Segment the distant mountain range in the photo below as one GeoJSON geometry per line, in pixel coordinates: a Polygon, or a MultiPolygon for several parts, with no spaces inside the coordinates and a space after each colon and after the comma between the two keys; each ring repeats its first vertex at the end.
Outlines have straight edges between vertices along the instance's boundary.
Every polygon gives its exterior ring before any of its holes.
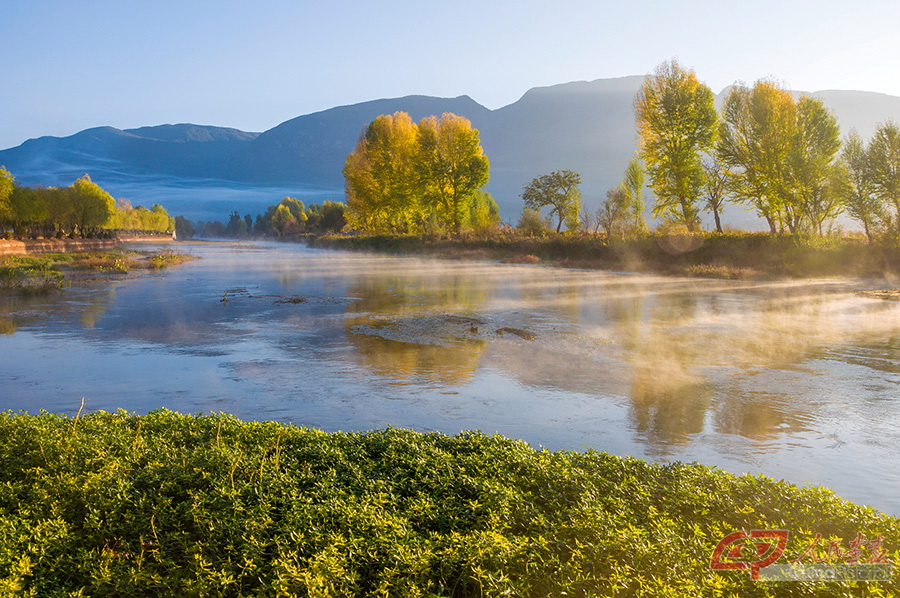
{"type": "MultiPolygon", "coordinates": [[[[521,210],[520,189],[535,176],[562,168],[582,173],[585,204],[595,206],[608,188],[618,183],[636,146],[632,103],[643,76],[569,83],[532,89],[514,104],[492,111],[466,96],[451,98],[416,96],[379,100],[339,107],[291,119],[263,133],[189,124],[154,126],[123,130],[107,127],[89,129],[65,138],[41,137],[0,152],[0,161],[24,184],[67,185],[86,172],[117,197],[126,196],[135,203],[161,202],[174,212],[197,218],[224,218],[233,209],[254,214],[286,193],[310,201],[341,198],[343,184],[342,165],[366,125],[378,115],[403,110],[416,119],[449,111],[466,117],[480,130],[483,147],[492,164],[489,187],[506,218],[514,219],[521,210]]],[[[822,91],[813,93],[835,112],[844,133],[853,128],[867,138],[879,122],[891,119],[900,122],[900,97],[860,91],[822,91]]],[[[738,210],[734,215],[740,222],[749,218],[738,210]]]]}

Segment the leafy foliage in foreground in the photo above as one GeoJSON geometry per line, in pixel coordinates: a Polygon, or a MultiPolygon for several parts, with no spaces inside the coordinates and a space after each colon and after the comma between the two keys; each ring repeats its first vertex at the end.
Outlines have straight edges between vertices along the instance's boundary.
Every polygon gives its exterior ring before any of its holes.
{"type": "Polygon", "coordinates": [[[74,419],[51,414],[0,416],[0,594],[30,596],[88,595],[93,596],[612,596],[807,596],[877,595],[877,590],[897,591],[897,584],[753,583],[745,572],[713,572],[708,569],[710,553],[722,535],[738,529],[792,529],[787,555],[798,555],[816,532],[849,540],[859,531],[870,537],[882,535],[891,560],[898,561],[900,520],[845,502],[824,489],[803,488],[761,477],[738,477],[698,465],[659,466],[600,453],[548,452],[500,436],[466,433],[453,437],[394,429],[365,433],[329,433],[268,422],[242,422],[229,416],[187,416],[159,410],[146,416],[102,412],[74,419]]]}

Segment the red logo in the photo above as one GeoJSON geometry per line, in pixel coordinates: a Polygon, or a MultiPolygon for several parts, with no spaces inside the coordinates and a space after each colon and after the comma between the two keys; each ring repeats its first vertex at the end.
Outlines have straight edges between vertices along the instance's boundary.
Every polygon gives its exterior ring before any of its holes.
{"type": "Polygon", "coordinates": [[[741,531],[730,533],[720,541],[712,552],[710,566],[711,570],[744,570],[749,569],[751,578],[755,580],[759,579],[759,570],[774,563],[781,557],[785,550],[790,532],[786,530],[753,530],[749,532],[741,531]]]}

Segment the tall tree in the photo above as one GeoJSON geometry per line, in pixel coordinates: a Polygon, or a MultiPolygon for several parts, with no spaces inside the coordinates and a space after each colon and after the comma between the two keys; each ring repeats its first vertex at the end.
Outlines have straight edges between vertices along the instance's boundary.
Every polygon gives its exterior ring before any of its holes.
{"type": "Polygon", "coordinates": [[[612,188],[607,191],[606,198],[601,204],[597,213],[597,225],[605,230],[607,241],[611,241],[616,236],[625,237],[631,216],[631,202],[627,192],[621,186],[612,188]]]}
{"type": "Polygon", "coordinates": [[[791,94],[773,82],[760,80],[751,88],[739,85],[733,86],[724,103],[719,137],[716,147],[717,156],[729,169],[730,180],[729,191],[739,201],[750,203],[767,222],[773,234],[784,221],[784,180],[794,135],[796,118],[796,105],[791,94]]]}
{"type": "Polygon", "coordinates": [[[727,192],[728,174],[723,164],[712,156],[703,162],[704,174],[704,208],[713,214],[716,227],[716,232],[721,233],[723,232],[720,215],[723,208],[727,192]]]}
{"type": "Polygon", "coordinates": [[[450,113],[444,113],[439,120],[434,115],[421,120],[418,126],[419,138],[418,168],[426,205],[440,220],[449,224],[454,232],[459,232],[470,218],[477,199],[476,194],[489,180],[489,162],[480,144],[479,132],[471,126],[471,122],[463,117],[450,113]]]}
{"type": "Polygon", "coordinates": [[[636,232],[643,231],[646,227],[644,216],[645,205],[643,195],[643,189],[645,182],[645,177],[644,170],[638,158],[633,156],[626,168],[624,177],[620,185],[621,190],[625,193],[627,199],[629,218],[631,222],[631,228],[636,232]]]}
{"type": "Polygon", "coordinates": [[[868,146],[867,155],[867,170],[873,194],[885,207],[885,220],[892,235],[900,237],[900,128],[894,123],[889,121],[878,126],[868,146]]]}
{"type": "Polygon", "coordinates": [[[701,192],[703,174],[700,157],[713,146],[716,134],[717,115],[712,91],[698,80],[694,72],[683,68],[674,60],[660,64],[653,75],[646,77],[634,103],[641,156],[646,164],[651,187],[657,196],[653,214],[684,223],[692,231],[699,224],[697,201],[701,192]]]}
{"type": "Polygon", "coordinates": [[[13,176],[4,166],[0,166],[0,221],[12,219],[12,210],[10,201],[10,197],[15,186],[13,176]]]}
{"type": "Polygon", "coordinates": [[[78,225],[80,234],[84,234],[87,227],[100,227],[106,225],[114,213],[115,201],[113,197],[90,179],[89,175],[85,174],[84,176],[76,180],[69,189],[74,222],[78,225]]]}
{"type": "Polygon", "coordinates": [[[871,182],[867,148],[861,138],[856,131],[852,130],[844,142],[841,157],[847,173],[843,199],[845,208],[850,216],[861,223],[869,243],[874,242],[874,236],[880,224],[884,221],[885,213],[881,200],[875,195],[873,186],[871,182]]]}
{"type": "Polygon", "coordinates": [[[549,216],[558,218],[558,223],[555,232],[559,233],[564,222],[571,231],[578,227],[578,216],[581,206],[580,201],[581,195],[579,187],[581,180],[580,174],[569,170],[560,170],[547,175],[539,176],[526,185],[521,195],[527,208],[538,211],[545,207],[550,206],[549,216]]]}
{"type": "Polygon", "coordinates": [[[346,183],[345,189],[348,200],[347,220],[357,229],[372,232],[405,232],[417,230],[425,220],[425,211],[422,205],[423,193],[419,183],[419,173],[416,168],[419,145],[419,130],[407,113],[399,112],[390,115],[380,115],[369,125],[354,150],[347,158],[343,171],[346,183]]]}
{"type": "Polygon", "coordinates": [[[837,216],[843,208],[839,191],[843,171],[835,165],[835,159],[841,146],[840,131],[836,118],[824,105],[821,100],[804,95],[797,102],[795,129],[790,149],[787,175],[783,183],[784,206],[787,223],[791,232],[798,232],[805,220],[811,230],[822,235],[824,222],[837,216]]]}

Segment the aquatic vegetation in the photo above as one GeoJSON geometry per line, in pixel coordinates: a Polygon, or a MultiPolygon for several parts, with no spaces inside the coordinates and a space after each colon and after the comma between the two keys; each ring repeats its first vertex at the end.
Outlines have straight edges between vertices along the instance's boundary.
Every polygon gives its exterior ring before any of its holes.
{"type": "Polygon", "coordinates": [[[817,533],[849,543],[858,534],[882,539],[888,561],[900,558],[900,520],[841,500],[826,489],[796,486],[761,476],[736,476],[697,464],[656,465],[596,452],[551,452],[497,435],[469,431],[456,436],[391,429],[362,433],[329,433],[271,422],[242,422],[228,415],[188,416],[160,409],[145,416],[99,412],[73,418],[48,414],[0,414],[0,551],[0,593],[37,596],[75,594],[97,596],[195,595],[424,596],[688,596],[711,595],[792,596],[846,596],[898,591],[897,582],[772,584],[752,581],[746,571],[711,571],[710,554],[723,537],[738,530],[792,530],[785,555],[800,555],[817,533]]]}

